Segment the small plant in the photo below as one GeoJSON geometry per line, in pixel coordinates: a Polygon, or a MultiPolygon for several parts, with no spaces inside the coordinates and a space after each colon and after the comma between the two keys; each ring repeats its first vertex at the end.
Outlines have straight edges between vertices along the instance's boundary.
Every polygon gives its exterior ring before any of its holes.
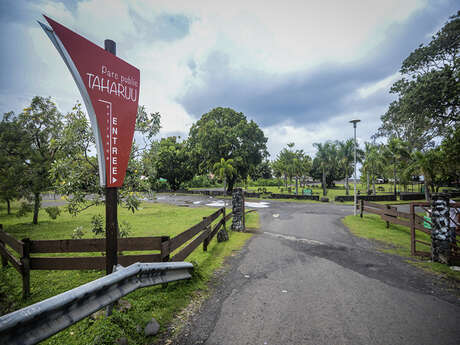
{"type": "Polygon", "coordinates": [[[26,215],[27,214],[32,212],[33,210],[33,205],[29,203],[25,202],[22,202],[16,214],[17,217],[21,217],[26,215]]]}
{"type": "Polygon", "coordinates": [[[51,206],[53,207],[46,207],[45,210],[51,219],[55,220],[60,214],[60,210],[59,207],[55,206],[51,206]]]}
{"type": "Polygon", "coordinates": [[[91,230],[93,233],[93,234],[97,236],[102,235],[104,234],[105,230],[103,222],[103,218],[102,215],[98,214],[92,217],[91,222],[92,227],[91,230]]]}
{"type": "Polygon", "coordinates": [[[73,230],[72,235],[71,234],[72,239],[81,239],[84,235],[84,231],[83,226],[78,226],[73,230]]]}
{"type": "Polygon", "coordinates": [[[132,228],[130,224],[126,221],[124,219],[119,225],[119,236],[120,238],[124,238],[128,237],[131,233],[132,228]]]}

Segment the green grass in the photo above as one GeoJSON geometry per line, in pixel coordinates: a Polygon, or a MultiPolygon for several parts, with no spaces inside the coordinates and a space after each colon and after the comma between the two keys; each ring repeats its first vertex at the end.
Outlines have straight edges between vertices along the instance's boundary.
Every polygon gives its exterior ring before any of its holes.
{"type": "MultiPolygon", "coordinates": [[[[94,320],[87,318],[48,339],[44,344],[113,344],[118,337],[126,337],[130,344],[141,344],[153,342],[155,338],[147,338],[136,330],[139,325],[142,329],[153,316],[161,324],[160,332],[165,331],[176,313],[188,305],[195,296],[206,294],[208,289],[208,283],[215,271],[223,265],[225,258],[240,250],[246,241],[252,236],[248,233],[230,232],[230,240],[219,244],[214,238],[205,253],[200,246],[185,260],[194,264],[194,272],[192,280],[170,283],[167,287],[155,286],[138,290],[123,298],[131,304],[131,308],[123,313],[116,309],[111,317],[94,320]]],[[[103,276],[105,272],[99,271],[31,271],[31,297],[25,301],[21,300],[22,288],[20,274],[10,266],[0,269],[0,314],[10,312],[53,296],[103,276]]],[[[216,210],[215,208],[189,208],[160,204],[144,204],[134,215],[126,210],[119,208],[119,219],[128,221],[132,227],[131,237],[167,235],[173,236],[185,230],[216,210]]],[[[49,220],[45,212],[40,214],[40,223],[35,226],[31,225],[31,216],[19,218],[6,215],[4,210],[0,210],[0,221],[4,226],[4,230],[12,234],[17,238],[46,239],[61,239],[70,238],[71,231],[77,226],[83,225],[87,232],[86,237],[90,237],[89,230],[91,216],[98,213],[104,214],[104,207],[90,208],[77,217],[73,217],[63,212],[56,220],[49,220]]],[[[249,213],[246,222],[248,228],[258,228],[259,218],[257,213],[249,213]]]]}
{"type": "MultiPolygon", "coordinates": [[[[387,230],[386,223],[378,215],[370,214],[364,214],[362,218],[352,215],[344,217],[343,222],[355,236],[361,237],[378,241],[380,245],[379,250],[389,253],[409,258],[408,262],[418,267],[420,267],[428,271],[452,278],[460,282],[460,272],[451,270],[447,265],[425,261],[417,258],[411,257],[410,240],[410,230],[408,227],[392,224],[387,230]]],[[[417,230],[416,232],[416,239],[431,243],[430,236],[417,230]]],[[[417,250],[430,252],[430,247],[417,242],[417,250]]]]}

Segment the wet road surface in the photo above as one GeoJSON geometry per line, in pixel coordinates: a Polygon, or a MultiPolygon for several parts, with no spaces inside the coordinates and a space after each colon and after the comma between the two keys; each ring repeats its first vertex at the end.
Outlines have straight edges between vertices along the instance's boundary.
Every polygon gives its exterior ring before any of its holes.
{"type": "Polygon", "coordinates": [[[268,207],[258,209],[261,221],[261,228],[250,240],[240,254],[230,260],[230,269],[220,277],[213,294],[203,305],[201,309],[183,329],[175,344],[281,344],[285,345],[292,344],[460,344],[460,300],[448,290],[447,283],[408,264],[401,258],[376,251],[372,242],[352,236],[342,223],[340,218],[352,213],[352,207],[345,205],[269,202],[268,207]]]}

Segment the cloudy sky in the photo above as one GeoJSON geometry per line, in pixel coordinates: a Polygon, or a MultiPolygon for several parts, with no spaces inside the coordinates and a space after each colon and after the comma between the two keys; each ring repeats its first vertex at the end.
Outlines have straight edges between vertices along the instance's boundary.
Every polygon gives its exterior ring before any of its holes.
{"type": "Polygon", "coordinates": [[[380,125],[380,118],[393,98],[388,92],[392,83],[399,78],[398,71],[404,58],[421,43],[426,43],[459,8],[457,1],[400,0],[270,1],[235,0],[231,1],[207,0],[156,0],[146,1],[92,0],[77,1],[63,0],[1,0],[0,5],[1,48],[0,112],[13,111],[20,112],[31,100],[34,95],[52,96],[62,112],[67,112],[81,97],[75,84],[63,61],[37,22],[43,13],[101,46],[106,37],[117,41],[117,55],[141,70],[140,104],[144,104],[149,112],[159,111],[162,115],[161,136],[178,135],[185,138],[190,127],[201,115],[218,106],[231,107],[258,123],[265,133],[272,159],[289,141],[314,156],[313,143],[353,137],[353,130],[349,120],[357,118],[362,121],[358,126],[359,142],[367,141],[380,125]]]}

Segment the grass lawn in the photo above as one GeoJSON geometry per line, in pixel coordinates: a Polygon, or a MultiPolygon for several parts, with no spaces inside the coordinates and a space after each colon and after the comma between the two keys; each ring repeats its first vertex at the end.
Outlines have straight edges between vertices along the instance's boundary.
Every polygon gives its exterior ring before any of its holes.
{"type": "MultiPolygon", "coordinates": [[[[364,214],[362,218],[352,215],[344,217],[343,222],[355,236],[376,240],[382,244],[381,251],[409,258],[407,262],[431,272],[452,278],[460,282],[460,272],[451,270],[449,266],[437,263],[433,263],[426,260],[411,257],[410,244],[410,230],[408,227],[392,224],[387,230],[386,223],[378,215],[370,214],[364,214]]],[[[429,243],[431,242],[430,236],[417,230],[416,232],[416,238],[429,243]]],[[[417,250],[430,252],[430,247],[417,242],[417,250]]]]}
{"type": "MultiPolygon", "coordinates": [[[[192,280],[170,283],[167,287],[157,286],[140,289],[123,298],[131,305],[130,309],[123,312],[116,309],[111,317],[94,319],[87,318],[48,339],[44,344],[113,344],[116,339],[123,336],[127,338],[130,344],[143,344],[153,342],[155,338],[147,338],[135,329],[139,326],[143,329],[147,322],[153,317],[161,324],[160,333],[165,330],[175,314],[188,305],[194,297],[205,295],[208,289],[208,283],[215,271],[223,265],[225,258],[240,250],[247,240],[252,236],[248,233],[230,232],[230,240],[219,244],[214,238],[209,246],[207,252],[203,252],[200,246],[185,260],[194,264],[194,272],[192,280]]],[[[22,286],[19,273],[10,266],[0,269],[0,315],[10,312],[53,296],[103,276],[103,271],[31,271],[31,297],[25,301],[21,300],[22,286]]],[[[143,203],[139,211],[134,214],[125,209],[119,208],[119,221],[127,220],[132,228],[130,237],[144,236],[176,235],[202,220],[203,217],[215,212],[216,208],[189,208],[160,204],[143,203]]],[[[19,239],[27,237],[34,239],[70,239],[73,228],[81,225],[86,231],[85,238],[94,237],[90,233],[90,220],[93,215],[99,213],[104,215],[104,207],[92,207],[76,217],[71,216],[63,211],[56,220],[51,220],[45,212],[40,212],[39,224],[35,226],[31,224],[31,214],[25,217],[7,216],[4,209],[0,209],[0,221],[6,231],[19,239]]],[[[257,213],[253,212],[247,215],[246,223],[248,228],[257,228],[259,221],[257,213]]]]}

